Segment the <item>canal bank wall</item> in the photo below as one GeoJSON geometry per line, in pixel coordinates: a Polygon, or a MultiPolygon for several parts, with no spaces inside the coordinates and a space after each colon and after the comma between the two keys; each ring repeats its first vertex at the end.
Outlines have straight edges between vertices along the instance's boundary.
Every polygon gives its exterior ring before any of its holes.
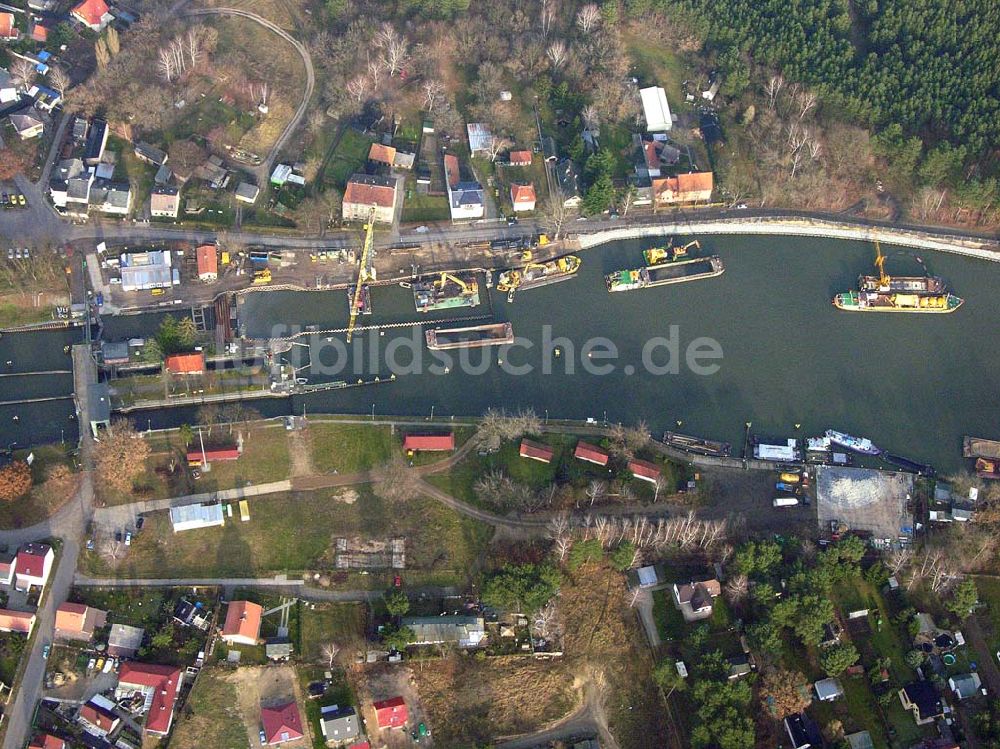
{"type": "Polygon", "coordinates": [[[994,241],[945,236],[913,229],[859,225],[819,219],[806,219],[757,217],[751,218],[663,222],[654,225],[617,227],[586,234],[578,234],[575,238],[582,250],[617,241],[669,235],[687,235],[710,234],[804,236],[860,241],[877,241],[888,244],[952,253],[1000,263],[1000,243],[994,241]]]}

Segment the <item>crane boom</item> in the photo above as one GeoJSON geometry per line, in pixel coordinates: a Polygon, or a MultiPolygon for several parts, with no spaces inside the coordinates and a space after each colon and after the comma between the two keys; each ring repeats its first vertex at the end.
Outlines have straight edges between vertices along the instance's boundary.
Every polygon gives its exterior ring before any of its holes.
{"type": "Polygon", "coordinates": [[[376,280],[376,272],[374,266],[373,233],[374,229],[375,208],[371,208],[367,221],[364,226],[365,230],[365,236],[360,260],[358,277],[351,305],[350,314],[346,338],[347,342],[351,342],[361,300],[363,283],[376,280]]]}
{"type": "Polygon", "coordinates": [[[881,252],[880,245],[877,239],[874,242],[876,250],[876,256],[875,265],[879,273],[879,283],[880,287],[888,288],[890,283],[890,279],[884,269],[885,261],[885,257],[881,252]]]}

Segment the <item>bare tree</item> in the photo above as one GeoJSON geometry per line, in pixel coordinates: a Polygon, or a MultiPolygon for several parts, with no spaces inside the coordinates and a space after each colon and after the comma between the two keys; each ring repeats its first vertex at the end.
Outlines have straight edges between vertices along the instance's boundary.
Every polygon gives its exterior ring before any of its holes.
{"type": "Polygon", "coordinates": [[[174,59],[168,48],[161,48],[158,53],[157,66],[158,73],[162,79],[168,83],[172,82],[176,76],[176,64],[174,59]]]}
{"type": "Polygon", "coordinates": [[[749,581],[746,575],[738,574],[730,578],[727,582],[724,591],[727,601],[731,604],[737,605],[745,601],[749,591],[749,581]]]}
{"type": "Polygon", "coordinates": [[[62,67],[56,66],[51,69],[49,75],[49,81],[54,89],[58,91],[64,97],[70,85],[70,80],[68,75],[62,67]]]}
{"type": "Polygon", "coordinates": [[[554,69],[560,68],[566,61],[568,54],[568,48],[564,41],[560,40],[556,40],[549,44],[546,50],[546,55],[554,69]]]}
{"type": "Polygon", "coordinates": [[[11,66],[10,71],[14,80],[21,86],[26,89],[28,88],[35,75],[35,68],[29,61],[22,58],[16,58],[11,66]]]}
{"type": "Polygon", "coordinates": [[[799,109],[798,118],[800,122],[806,115],[810,111],[817,105],[817,97],[815,93],[803,90],[796,95],[796,99],[799,109]]]}
{"type": "Polygon", "coordinates": [[[541,0],[540,7],[540,23],[543,37],[548,35],[556,16],[557,8],[557,4],[556,0],[541,0]]]}
{"type": "Polygon", "coordinates": [[[597,500],[606,497],[608,488],[606,482],[599,480],[590,481],[586,490],[586,495],[590,501],[588,506],[592,507],[597,500]]]}
{"type": "Polygon", "coordinates": [[[599,129],[600,121],[600,117],[599,112],[596,106],[592,104],[588,104],[581,112],[581,118],[585,128],[589,131],[595,132],[599,129]]]}
{"type": "Polygon", "coordinates": [[[654,503],[658,500],[658,496],[660,492],[668,487],[669,483],[666,477],[658,475],[654,481],[654,503]]]}
{"type": "Polygon", "coordinates": [[[373,490],[376,495],[392,503],[408,500],[413,498],[420,494],[420,479],[418,474],[412,470],[402,458],[397,457],[376,472],[373,490]]]}
{"type": "Polygon", "coordinates": [[[564,561],[572,546],[572,538],[569,536],[560,536],[555,541],[554,548],[559,561],[564,561]]]}
{"type": "Polygon", "coordinates": [[[499,155],[503,152],[507,150],[512,146],[512,142],[507,138],[495,135],[491,135],[487,143],[487,152],[491,162],[495,162],[499,155]]]}
{"type": "Polygon", "coordinates": [[[384,69],[384,65],[382,59],[370,58],[367,63],[367,68],[372,91],[377,91],[379,86],[381,75],[384,69]]]}
{"type": "Polygon", "coordinates": [[[765,93],[767,96],[770,109],[774,109],[778,96],[783,87],[785,82],[781,75],[772,75],[765,86],[765,93]]]}
{"type": "Polygon", "coordinates": [[[106,44],[111,57],[117,56],[120,50],[120,40],[117,29],[112,26],[108,26],[106,33],[106,44]]]}
{"type": "Polygon", "coordinates": [[[369,78],[363,74],[359,74],[352,78],[346,85],[346,90],[357,103],[363,102],[367,97],[371,89],[371,82],[369,78]]]}
{"type": "Polygon", "coordinates": [[[576,19],[576,23],[579,29],[585,34],[589,34],[598,24],[601,20],[601,14],[600,10],[596,4],[591,3],[582,7],[577,14],[576,19]]]}
{"type": "Polygon", "coordinates": [[[340,650],[339,646],[334,642],[330,642],[322,645],[321,652],[326,662],[327,668],[332,668],[335,659],[340,650]]]}
{"type": "Polygon", "coordinates": [[[562,232],[563,226],[569,218],[570,210],[565,203],[565,197],[560,189],[557,188],[547,202],[544,220],[546,227],[551,234],[553,240],[559,240],[562,232]]]}
{"type": "Polygon", "coordinates": [[[445,87],[439,80],[431,79],[424,82],[423,86],[424,98],[424,108],[429,112],[433,112],[438,105],[444,100],[445,87]]]}
{"type": "Polygon", "coordinates": [[[548,527],[548,534],[550,538],[557,539],[565,536],[569,528],[569,515],[565,512],[561,512],[553,517],[550,521],[548,527]]]}
{"type": "Polygon", "coordinates": [[[392,77],[400,71],[408,58],[409,44],[405,37],[398,34],[389,22],[383,24],[375,39],[375,45],[383,51],[382,62],[392,77]]]}
{"type": "Polygon", "coordinates": [[[198,27],[192,27],[188,32],[186,36],[186,45],[191,67],[197,66],[202,57],[202,48],[201,46],[202,36],[198,27]]]}

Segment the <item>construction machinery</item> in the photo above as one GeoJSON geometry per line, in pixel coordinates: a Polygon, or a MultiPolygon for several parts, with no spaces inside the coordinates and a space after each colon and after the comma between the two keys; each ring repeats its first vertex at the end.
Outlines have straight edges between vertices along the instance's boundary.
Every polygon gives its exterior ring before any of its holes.
{"type": "Polygon", "coordinates": [[[364,226],[365,234],[359,267],[358,280],[354,287],[354,294],[351,304],[349,321],[346,336],[347,343],[351,342],[357,317],[361,308],[365,285],[376,280],[376,271],[374,265],[374,258],[375,254],[373,245],[374,220],[376,211],[373,207],[369,213],[368,218],[364,226]]]}
{"type": "Polygon", "coordinates": [[[261,285],[270,283],[272,280],[272,275],[269,269],[255,271],[252,281],[253,285],[261,285]]]}
{"type": "Polygon", "coordinates": [[[648,266],[656,265],[668,262],[672,262],[689,258],[688,251],[690,248],[700,249],[700,241],[694,240],[681,247],[671,245],[669,248],[656,247],[644,251],[644,258],[648,266]]]}

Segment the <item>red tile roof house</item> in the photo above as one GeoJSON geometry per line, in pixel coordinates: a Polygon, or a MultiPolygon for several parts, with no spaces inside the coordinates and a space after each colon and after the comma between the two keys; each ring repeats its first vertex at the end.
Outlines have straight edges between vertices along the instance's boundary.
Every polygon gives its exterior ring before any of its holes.
{"type": "Polygon", "coordinates": [[[148,711],[145,728],[148,733],[164,736],[169,733],[176,703],[183,676],[182,670],[176,667],[157,664],[149,664],[127,661],[122,664],[119,676],[119,683],[115,690],[116,699],[138,692],[143,693],[148,711]]]}
{"type": "Polygon", "coordinates": [[[114,19],[105,0],[85,0],[73,8],[71,12],[72,17],[95,32],[99,32],[114,19]]]}
{"type": "Polygon", "coordinates": [[[28,749],[66,749],[67,745],[65,741],[50,734],[40,734],[34,738],[28,746],[28,749]]]}
{"type": "Polygon", "coordinates": [[[59,639],[88,640],[92,639],[95,630],[105,626],[107,619],[107,612],[83,604],[66,602],[57,607],[55,619],[55,637],[59,639]]]}
{"type": "Polygon", "coordinates": [[[529,183],[527,184],[514,184],[511,186],[510,193],[513,210],[516,212],[526,212],[535,210],[536,198],[535,190],[533,184],[529,183]]]}
{"type": "Polygon", "coordinates": [[[574,452],[574,457],[603,467],[607,465],[610,457],[607,452],[600,448],[584,441],[579,441],[574,452]]]}
{"type": "Polygon", "coordinates": [[[82,725],[85,731],[93,735],[103,737],[114,731],[121,721],[120,717],[113,709],[113,703],[104,697],[97,695],[82,706],[78,714],[78,720],[82,725]]]}
{"type": "Polygon", "coordinates": [[[661,474],[659,467],[652,463],[640,460],[633,460],[629,462],[628,467],[634,478],[654,483],[660,478],[661,474]]]}
{"type": "Polygon", "coordinates": [[[263,728],[266,745],[275,745],[290,741],[295,741],[304,737],[301,718],[297,704],[293,701],[285,704],[261,709],[261,723],[263,728]]]}
{"type": "Polygon", "coordinates": [[[15,26],[15,18],[13,14],[8,12],[0,12],[0,39],[5,40],[16,40],[20,34],[15,26]]]}
{"type": "Polygon", "coordinates": [[[530,166],[532,162],[532,155],[530,151],[526,150],[522,150],[518,151],[509,151],[508,162],[510,166],[530,166]]]}
{"type": "Polygon", "coordinates": [[[165,368],[170,374],[199,375],[204,374],[205,368],[205,361],[203,352],[195,352],[197,353],[177,354],[167,356],[164,364],[165,368]]]}
{"type": "Polygon", "coordinates": [[[205,281],[215,281],[218,277],[218,259],[215,245],[205,244],[198,247],[196,251],[197,261],[197,267],[199,279],[205,281]]]}
{"type": "Polygon", "coordinates": [[[36,618],[32,613],[0,609],[0,632],[9,632],[30,635],[34,625],[36,618]]]}
{"type": "Polygon", "coordinates": [[[525,439],[521,439],[519,454],[520,457],[532,459],[544,463],[551,463],[554,456],[554,450],[546,445],[525,439]]]}
{"type": "Polygon", "coordinates": [[[31,30],[31,36],[33,40],[43,43],[47,42],[48,32],[48,28],[41,24],[37,23],[33,23],[31,30]]]}
{"type": "Polygon", "coordinates": [[[455,449],[455,441],[454,434],[448,434],[446,435],[406,435],[403,444],[403,449],[407,451],[450,451],[455,449]]]}
{"type": "Polygon", "coordinates": [[[400,696],[388,699],[374,702],[373,706],[376,712],[377,724],[380,729],[390,729],[403,727],[408,721],[408,709],[403,698],[400,696]]]}
{"type": "Polygon", "coordinates": [[[54,559],[54,553],[51,547],[45,544],[35,543],[29,543],[22,547],[18,552],[15,562],[15,588],[20,591],[28,591],[33,584],[43,588],[47,581],[54,559]]]}
{"type": "Polygon", "coordinates": [[[225,622],[222,632],[222,639],[231,644],[243,644],[252,646],[258,643],[263,610],[261,606],[255,603],[247,601],[230,601],[225,622]]]}

